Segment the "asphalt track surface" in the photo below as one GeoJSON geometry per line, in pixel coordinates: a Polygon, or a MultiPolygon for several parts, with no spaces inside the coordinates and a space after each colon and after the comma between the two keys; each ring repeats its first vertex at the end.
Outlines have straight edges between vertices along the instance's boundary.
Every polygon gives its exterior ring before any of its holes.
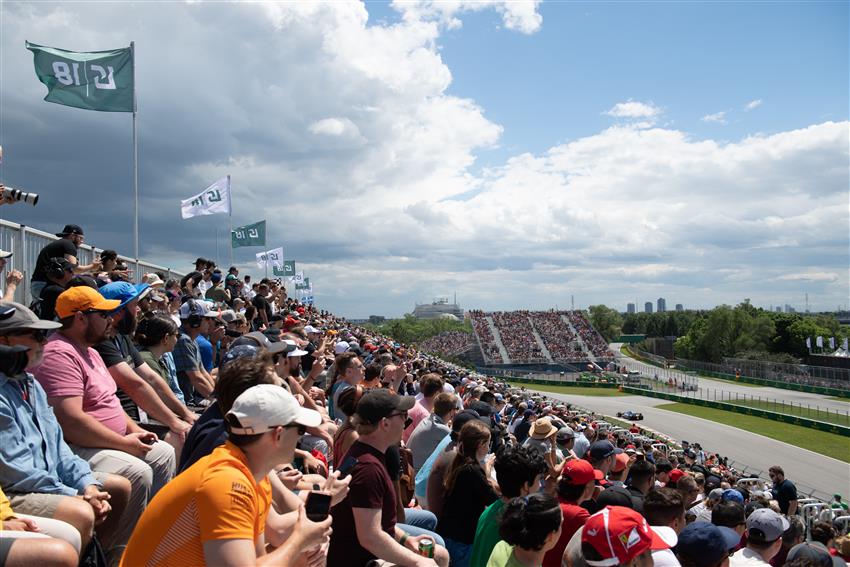
{"type": "MultiPolygon", "coordinates": [[[[703,389],[703,398],[712,396],[712,390],[717,390],[719,396],[721,391],[747,397],[751,396],[764,399],[774,399],[797,405],[810,406],[814,409],[824,409],[844,413],[850,411],[850,402],[829,399],[825,396],[817,394],[767,387],[750,387],[728,381],[711,379],[698,376],[698,386],[703,389]]],[[[673,370],[663,369],[635,360],[622,354],[619,349],[622,343],[614,343],[609,346],[615,354],[619,364],[624,365],[630,370],[635,370],[643,373],[648,376],[653,376],[657,373],[661,376],[671,376],[676,377],[680,380],[687,378],[693,380],[694,376],[673,370]]]]}
{"type": "Polygon", "coordinates": [[[643,413],[644,419],[640,424],[681,441],[698,442],[707,450],[729,458],[729,463],[740,469],[743,465],[763,471],[760,477],[767,480],[767,471],[770,466],[778,464],[783,467],[787,478],[797,483],[801,493],[815,490],[819,498],[828,498],[835,493],[841,493],[846,499],[850,491],[850,464],[785,443],[727,425],[654,407],[670,401],[640,396],[599,397],[570,395],[540,392],[546,396],[567,401],[596,412],[612,416],[619,412],[631,410],[643,413]]]}

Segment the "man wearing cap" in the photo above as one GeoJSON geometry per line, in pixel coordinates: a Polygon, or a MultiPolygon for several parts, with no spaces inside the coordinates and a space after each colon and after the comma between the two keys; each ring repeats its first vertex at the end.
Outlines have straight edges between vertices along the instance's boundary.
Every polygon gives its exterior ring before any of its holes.
{"type": "Polygon", "coordinates": [[[393,564],[420,567],[437,565],[448,566],[448,554],[445,548],[435,544],[434,560],[418,555],[419,540],[426,536],[410,537],[397,526],[395,490],[384,459],[387,450],[401,441],[408,410],[416,403],[413,397],[399,396],[386,389],[374,389],[365,393],[358,403],[354,417],[359,437],[352,445],[343,462],[343,466],[350,462],[351,483],[348,497],[332,509],[335,534],[331,541],[328,557],[328,567],[365,565],[376,558],[393,564]]]}
{"type": "Polygon", "coordinates": [[[179,307],[179,315],[181,323],[179,336],[173,352],[173,356],[180,386],[188,405],[197,404],[203,399],[207,399],[212,393],[215,381],[204,366],[197,340],[202,333],[208,334],[210,326],[217,317],[217,313],[210,310],[204,301],[189,299],[179,307]]]}
{"type": "Polygon", "coordinates": [[[40,297],[42,288],[47,284],[46,269],[49,259],[56,257],[64,258],[73,265],[75,273],[83,273],[99,270],[101,265],[100,260],[96,260],[88,265],[80,266],[77,259],[79,246],[83,244],[84,238],[83,230],[79,225],[69,224],[60,232],[55,234],[59,239],[48,244],[39,252],[31,279],[30,289],[32,297],[40,297]]]}
{"type": "MultiPolygon", "coordinates": [[[[6,288],[1,298],[5,301],[13,301],[17,287],[23,279],[23,276],[21,272],[15,269],[8,271],[5,278],[6,288]]],[[[2,273],[6,266],[7,260],[12,256],[12,252],[0,249],[0,273],[2,273]]]]}
{"type": "MultiPolygon", "coordinates": [[[[225,417],[229,436],[227,441],[178,476],[161,491],[142,516],[122,559],[122,565],[133,567],[140,565],[203,565],[240,567],[261,564],[291,565],[299,555],[313,553],[327,542],[330,533],[331,517],[319,522],[309,521],[300,505],[290,536],[270,553],[266,553],[266,522],[272,502],[272,487],[268,477],[278,464],[292,461],[296,444],[305,427],[318,425],[322,418],[318,413],[301,407],[290,393],[276,385],[261,384],[249,388],[237,397],[225,417]]],[[[233,364],[232,371],[241,372],[240,366],[233,364]]]]}
{"type": "Polygon", "coordinates": [[[678,542],[674,550],[679,562],[682,567],[729,567],[729,554],[738,545],[739,536],[732,530],[715,526],[710,523],[702,521],[696,521],[686,526],[678,535],[678,542]]]}
{"type": "Polygon", "coordinates": [[[140,418],[139,408],[168,427],[173,435],[167,438],[178,450],[196,416],[178,400],[165,380],[146,363],[135,346],[132,337],[136,330],[138,305],[140,300],[149,295],[151,289],[148,284],[132,284],[125,282],[114,282],[100,288],[100,292],[105,298],[118,300],[122,303],[113,314],[113,323],[107,334],[107,338],[95,345],[109,372],[119,388],[117,394],[125,411],[136,421],[140,418]]]}
{"type": "Polygon", "coordinates": [[[586,455],[586,457],[597,472],[596,474],[599,486],[605,488],[610,485],[606,478],[614,463],[615,457],[618,453],[622,453],[622,450],[615,448],[613,444],[607,440],[602,440],[592,443],[586,455]]]}
{"type": "Polygon", "coordinates": [[[75,276],[74,269],[74,265],[64,258],[50,258],[45,271],[45,276],[47,281],[42,289],[38,300],[36,309],[40,318],[45,320],[52,321],[56,319],[55,308],[55,302],[59,295],[66,290],[69,283],[75,276]]]}
{"type": "Polygon", "coordinates": [[[544,555],[543,567],[560,567],[566,546],[576,532],[580,530],[590,516],[589,512],[580,505],[591,498],[595,489],[595,480],[594,469],[588,461],[581,459],[574,459],[565,462],[558,481],[557,494],[562,513],[562,532],[556,545],[544,555]]]}
{"type": "Polygon", "coordinates": [[[746,520],[746,532],[747,538],[746,547],[739,550],[730,558],[730,567],[747,567],[768,566],[769,562],[782,546],[782,535],[790,526],[789,521],[769,508],[762,508],[752,512],[746,520]]]}
{"type": "MultiPolygon", "coordinates": [[[[14,376],[0,372],[0,482],[17,512],[67,521],[80,532],[80,544],[83,550],[89,541],[92,524],[97,523],[97,533],[104,548],[110,551],[125,544],[131,531],[121,528],[122,515],[130,494],[130,485],[127,479],[113,474],[93,473],[87,462],[74,454],[63,439],[62,428],[50,408],[44,390],[28,371],[14,376]],[[42,451],[33,451],[31,447],[41,447],[42,451]]],[[[0,344],[27,348],[27,369],[36,368],[42,361],[46,331],[60,328],[60,323],[40,320],[22,304],[1,302],[0,308],[15,308],[11,316],[0,320],[0,344]]]]}
{"type": "Polygon", "coordinates": [[[88,462],[93,471],[123,475],[132,485],[131,498],[121,522],[128,535],[149,498],[173,477],[175,465],[174,449],[137,425],[125,412],[115,392],[115,384],[102,359],[93,346],[102,341],[110,334],[111,314],[122,302],[115,300],[108,300],[89,286],[76,286],[62,293],[56,301],[56,312],[62,327],[51,336],[44,349],[44,360],[33,372],[44,389],[71,449],[88,462]]]}
{"type": "Polygon", "coordinates": [[[651,528],[642,516],[632,509],[616,506],[610,506],[590,516],[581,531],[581,553],[585,562],[592,567],[612,567],[617,565],[633,567],[649,567],[653,565],[652,552],[673,547],[677,542],[676,534],[672,530],[651,528]]]}

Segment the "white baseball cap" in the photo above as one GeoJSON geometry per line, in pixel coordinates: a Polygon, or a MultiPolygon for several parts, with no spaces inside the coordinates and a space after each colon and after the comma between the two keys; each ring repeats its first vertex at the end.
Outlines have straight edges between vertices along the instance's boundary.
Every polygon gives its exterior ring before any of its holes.
{"type": "Polygon", "coordinates": [[[348,342],[344,341],[340,341],[335,344],[334,351],[336,355],[342,354],[350,350],[350,346],[348,342]]]}
{"type": "Polygon", "coordinates": [[[322,421],[321,413],[301,407],[295,398],[286,390],[280,386],[268,384],[261,384],[247,389],[242,394],[238,396],[227,416],[231,416],[237,419],[241,427],[229,426],[230,433],[241,435],[249,435],[260,434],[280,426],[284,426],[294,423],[310,427],[318,426],[322,421]]]}
{"type": "Polygon", "coordinates": [[[300,349],[295,341],[291,340],[284,340],[280,341],[291,346],[292,350],[287,350],[287,357],[304,356],[309,354],[307,351],[300,349]]]}

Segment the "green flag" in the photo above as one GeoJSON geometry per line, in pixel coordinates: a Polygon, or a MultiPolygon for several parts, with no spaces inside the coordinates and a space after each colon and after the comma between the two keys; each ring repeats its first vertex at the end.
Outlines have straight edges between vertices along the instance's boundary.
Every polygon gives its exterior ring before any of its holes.
{"type": "Polygon", "coordinates": [[[295,260],[284,260],[283,264],[283,268],[274,267],[273,272],[275,276],[282,277],[291,277],[295,275],[295,260]]]}
{"type": "Polygon", "coordinates": [[[75,52],[33,44],[26,41],[26,48],[33,52],[35,70],[39,80],[48,87],[48,93],[44,100],[73,107],[91,110],[113,112],[134,112],[134,66],[132,48],[127,48],[95,52],[75,52]]]}
{"type": "Polygon", "coordinates": [[[232,248],[248,246],[266,246],[266,221],[262,220],[255,223],[239,227],[233,229],[231,234],[232,240],[232,248]]]}

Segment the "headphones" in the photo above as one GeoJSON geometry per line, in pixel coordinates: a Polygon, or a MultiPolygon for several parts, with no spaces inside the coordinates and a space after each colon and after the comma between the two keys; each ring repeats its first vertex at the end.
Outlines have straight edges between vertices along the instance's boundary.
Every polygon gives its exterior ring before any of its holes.
{"type": "Polygon", "coordinates": [[[63,278],[66,270],[65,267],[66,266],[62,259],[56,258],[49,258],[45,267],[45,275],[52,280],[59,280],[63,278]]]}
{"type": "Polygon", "coordinates": [[[195,299],[190,299],[186,302],[189,306],[189,315],[186,321],[190,328],[199,328],[202,323],[204,310],[195,299]]]}

